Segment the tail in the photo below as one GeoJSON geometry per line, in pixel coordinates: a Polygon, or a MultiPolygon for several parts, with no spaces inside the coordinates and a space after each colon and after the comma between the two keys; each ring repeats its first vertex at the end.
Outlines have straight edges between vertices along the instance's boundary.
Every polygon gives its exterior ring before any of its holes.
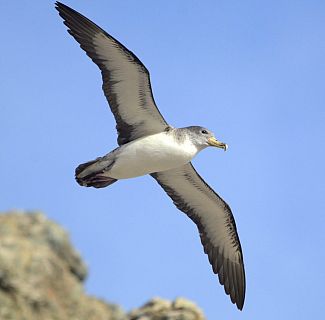
{"type": "Polygon", "coordinates": [[[98,164],[102,158],[98,158],[98,159],[87,162],[78,166],[75,171],[75,178],[79,185],[89,187],[102,188],[110,185],[114,183],[119,180],[106,176],[105,172],[113,165],[113,162],[103,168],[103,166],[98,164]]]}

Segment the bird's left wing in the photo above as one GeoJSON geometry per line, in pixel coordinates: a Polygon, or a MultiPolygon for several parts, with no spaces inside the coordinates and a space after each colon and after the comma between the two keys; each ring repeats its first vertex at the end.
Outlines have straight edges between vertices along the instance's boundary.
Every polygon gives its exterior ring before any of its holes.
{"type": "Polygon", "coordinates": [[[214,273],[218,274],[219,281],[224,287],[225,291],[230,297],[232,302],[236,304],[239,309],[243,307],[245,295],[245,276],[242,251],[233,216],[230,208],[205,182],[199,175],[194,168],[191,163],[181,167],[167,171],[151,174],[171,198],[178,209],[187,214],[196,224],[199,231],[202,244],[212,266],[214,273]]]}
{"type": "Polygon", "coordinates": [[[60,16],[64,19],[64,24],[69,28],[69,32],[80,45],[80,46],[100,69],[102,74],[103,82],[102,87],[116,121],[116,126],[118,133],[118,143],[121,145],[141,137],[161,132],[165,130],[168,126],[155,104],[151,88],[149,73],[146,68],[138,58],[118,41],[90,20],[71,8],[59,2],[56,2],[56,8],[59,12],[60,16]]]}

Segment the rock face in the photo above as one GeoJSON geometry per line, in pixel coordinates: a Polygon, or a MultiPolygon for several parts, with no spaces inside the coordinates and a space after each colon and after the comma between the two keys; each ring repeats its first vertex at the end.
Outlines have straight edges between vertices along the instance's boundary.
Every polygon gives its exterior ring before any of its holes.
{"type": "Polygon", "coordinates": [[[185,299],[179,298],[172,302],[158,298],[155,298],[150,301],[140,308],[130,312],[128,315],[128,320],[203,320],[205,319],[203,314],[198,308],[195,304],[185,299]]]}
{"type": "Polygon", "coordinates": [[[87,275],[87,270],[80,256],[71,245],[68,235],[60,226],[49,220],[42,213],[34,212],[25,213],[13,212],[0,214],[0,320],[114,320],[205,320],[202,312],[192,303],[184,299],[177,299],[173,302],[168,301],[157,298],[152,300],[140,308],[127,313],[123,312],[120,307],[86,295],[83,288],[83,281],[87,275]]]}

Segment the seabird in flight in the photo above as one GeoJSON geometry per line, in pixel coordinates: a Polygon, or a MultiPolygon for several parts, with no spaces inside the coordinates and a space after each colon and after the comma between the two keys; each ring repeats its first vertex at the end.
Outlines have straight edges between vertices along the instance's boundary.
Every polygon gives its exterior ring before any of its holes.
{"type": "Polygon", "coordinates": [[[80,165],[76,168],[76,180],[81,186],[100,188],[108,186],[119,180],[149,174],[157,181],[173,201],[177,208],[187,214],[190,219],[197,225],[202,243],[213,269],[214,273],[218,274],[220,284],[224,286],[225,291],[241,311],[243,307],[245,295],[245,275],[242,251],[233,215],[230,208],[198,174],[191,163],[194,156],[209,145],[227,150],[227,145],[217,140],[211,131],[203,127],[193,126],[182,128],[174,128],[168,124],[158,110],[153,97],[148,70],[136,56],[110,35],[83,15],[60,2],[56,2],[56,7],[70,33],[101,71],[103,82],[102,88],[117,123],[116,127],[118,134],[118,147],[104,156],[80,165]]]}

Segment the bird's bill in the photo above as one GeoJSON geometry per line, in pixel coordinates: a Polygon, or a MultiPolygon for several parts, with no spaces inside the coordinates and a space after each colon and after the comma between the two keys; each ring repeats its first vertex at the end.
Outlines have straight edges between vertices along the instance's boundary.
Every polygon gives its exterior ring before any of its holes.
{"type": "Polygon", "coordinates": [[[217,140],[216,138],[212,137],[208,139],[208,143],[211,147],[212,146],[224,149],[224,151],[226,151],[228,147],[228,145],[224,143],[217,140]]]}

